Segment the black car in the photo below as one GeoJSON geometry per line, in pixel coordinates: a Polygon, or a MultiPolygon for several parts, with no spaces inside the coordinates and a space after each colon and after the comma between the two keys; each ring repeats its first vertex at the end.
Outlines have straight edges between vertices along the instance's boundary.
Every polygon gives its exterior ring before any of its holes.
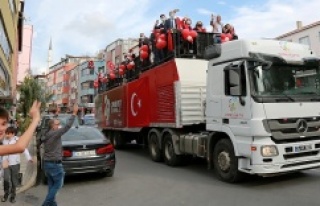
{"type": "MultiPolygon", "coordinates": [[[[62,162],[66,175],[80,174],[85,173],[97,172],[109,177],[113,176],[115,167],[115,152],[113,147],[109,140],[97,129],[93,127],[89,127],[78,125],[78,120],[76,120],[71,129],[66,133],[62,137],[63,157],[62,162]]],[[[55,118],[58,118],[63,126],[65,125],[70,115],[60,115],[55,118]]],[[[41,145],[40,152],[40,157],[42,161],[43,150],[41,145]]],[[[46,179],[44,173],[41,174],[45,183],[46,179]]],[[[43,124],[48,128],[48,122],[43,124]]],[[[43,133],[38,136],[45,135],[43,133]]]]}

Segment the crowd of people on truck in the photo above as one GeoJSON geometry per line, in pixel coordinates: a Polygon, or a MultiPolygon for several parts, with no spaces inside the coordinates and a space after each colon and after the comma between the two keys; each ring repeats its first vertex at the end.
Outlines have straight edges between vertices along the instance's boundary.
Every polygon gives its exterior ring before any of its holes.
{"type": "Polygon", "coordinates": [[[177,17],[178,8],[169,12],[169,17],[167,18],[165,14],[160,14],[160,20],[156,20],[149,38],[144,33],[140,33],[138,46],[139,50],[138,54],[133,53],[133,49],[129,49],[128,53],[124,53],[124,61],[120,63],[117,67],[111,62],[106,63],[108,71],[105,73],[100,72],[97,79],[94,83],[94,87],[103,92],[108,86],[106,85],[116,86],[122,82],[124,76],[129,81],[136,78],[140,73],[169,59],[175,57],[181,57],[196,58],[197,56],[199,42],[197,40],[198,36],[208,34],[211,39],[211,44],[219,44],[224,42],[239,39],[234,28],[230,23],[223,25],[221,16],[212,14],[210,21],[211,30],[206,29],[202,21],[197,21],[193,27],[192,19],[188,17],[177,17]]]}

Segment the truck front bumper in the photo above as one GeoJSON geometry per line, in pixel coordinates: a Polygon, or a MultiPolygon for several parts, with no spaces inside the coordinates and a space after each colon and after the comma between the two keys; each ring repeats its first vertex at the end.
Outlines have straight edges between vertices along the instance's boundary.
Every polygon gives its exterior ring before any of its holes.
{"type": "MultiPolygon", "coordinates": [[[[256,150],[251,152],[251,157],[250,164],[247,164],[247,173],[256,174],[263,176],[272,175],[270,174],[288,173],[297,171],[302,170],[312,169],[320,167],[320,140],[305,141],[290,143],[279,144],[275,144],[270,138],[254,138],[254,141],[251,146],[252,147],[256,148],[256,150]],[[278,152],[278,156],[268,157],[263,157],[261,150],[264,145],[273,145],[277,147],[278,152]]],[[[241,168],[238,169],[242,170],[241,168]]]]}

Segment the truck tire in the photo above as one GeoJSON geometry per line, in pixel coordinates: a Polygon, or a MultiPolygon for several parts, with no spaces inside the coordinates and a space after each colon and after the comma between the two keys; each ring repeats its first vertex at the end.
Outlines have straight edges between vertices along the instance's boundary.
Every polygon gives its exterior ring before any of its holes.
{"type": "Polygon", "coordinates": [[[123,147],[124,147],[126,143],[121,132],[112,132],[111,135],[111,142],[115,149],[123,149],[123,147]]]}
{"type": "Polygon", "coordinates": [[[228,139],[222,139],[217,142],[217,143],[214,148],[213,155],[214,167],[215,171],[219,178],[220,179],[226,182],[233,183],[240,181],[242,179],[243,175],[238,169],[238,159],[235,155],[233,146],[232,142],[228,139]]]}
{"type": "Polygon", "coordinates": [[[163,149],[164,155],[164,159],[166,164],[170,166],[177,166],[182,165],[183,159],[183,157],[184,156],[175,154],[172,138],[170,133],[167,133],[164,138],[164,151],[163,149]]]}
{"type": "Polygon", "coordinates": [[[155,132],[151,132],[150,134],[149,132],[148,144],[150,156],[153,161],[158,162],[162,161],[163,159],[162,152],[161,152],[159,143],[157,135],[155,132]]]}

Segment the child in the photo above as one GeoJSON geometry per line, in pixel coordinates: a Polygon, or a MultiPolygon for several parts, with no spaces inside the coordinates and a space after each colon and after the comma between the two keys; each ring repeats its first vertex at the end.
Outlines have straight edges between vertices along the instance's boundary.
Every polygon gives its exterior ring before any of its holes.
{"type": "MultiPolygon", "coordinates": [[[[20,154],[11,154],[9,155],[3,156],[3,160],[4,180],[4,190],[5,194],[1,200],[2,202],[6,202],[11,193],[10,202],[14,203],[15,201],[16,192],[16,188],[19,182],[18,177],[20,169],[20,154]],[[11,186],[11,191],[10,188],[10,184],[11,186]]],[[[8,127],[6,131],[6,136],[4,140],[3,141],[3,145],[10,145],[14,144],[18,141],[19,137],[15,136],[16,130],[14,127],[8,127]]],[[[32,163],[33,161],[27,149],[25,149],[24,152],[25,155],[27,160],[32,163]]]]}

